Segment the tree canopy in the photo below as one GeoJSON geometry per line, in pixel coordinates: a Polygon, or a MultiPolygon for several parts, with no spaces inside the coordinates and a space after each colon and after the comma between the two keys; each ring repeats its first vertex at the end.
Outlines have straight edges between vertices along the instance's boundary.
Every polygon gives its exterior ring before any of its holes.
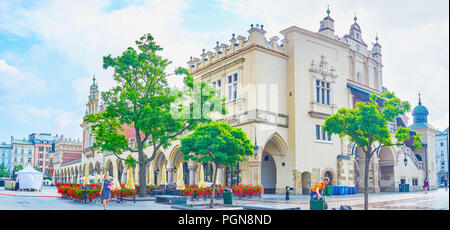
{"type": "Polygon", "coordinates": [[[213,208],[214,196],[218,168],[221,166],[231,166],[241,161],[244,161],[246,156],[250,156],[254,155],[254,146],[247,137],[245,132],[240,128],[233,127],[227,123],[219,121],[211,122],[211,123],[198,126],[195,131],[185,137],[181,138],[181,145],[180,150],[183,154],[185,160],[191,159],[196,162],[203,162],[207,163],[212,162],[215,164],[215,169],[213,183],[213,193],[211,197],[210,207],[213,208]]]}
{"type": "MultiPolygon", "coordinates": [[[[330,134],[337,134],[341,137],[348,136],[351,142],[355,143],[361,148],[365,155],[364,180],[364,208],[368,210],[368,172],[370,160],[374,153],[383,147],[396,146],[404,145],[405,141],[410,137],[410,128],[398,126],[393,137],[388,127],[388,122],[394,122],[395,118],[404,114],[410,111],[410,104],[406,101],[402,101],[395,96],[393,92],[386,91],[380,94],[371,94],[368,102],[356,102],[356,108],[340,108],[337,113],[330,116],[326,119],[323,129],[330,134]]],[[[414,136],[413,148],[422,148],[420,140],[421,134],[419,133],[414,136]]]]}
{"type": "Polygon", "coordinates": [[[136,41],[137,49],[130,47],[119,56],[115,57],[108,55],[103,58],[103,67],[106,69],[110,68],[114,69],[113,77],[117,85],[108,91],[102,93],[102,99],[106,106],[104,110],[96,114],[87,114],[85,121],[93,124],[92,131],[95,137],[94,147],[113,153],[119,158],[125,161],[130,165],[139,164],[141,170],[139,171],[140,195],[145,195],[145,165],[154,159],[158,151],[162,148],[168,148],[173,140],[177,140],[183,132],[193,130],[199,124],[210,121],[208,114],[213,112],[226,113],[225,107],[222,99],[216,96],[216,90],[208,84],[194,80],[189,71],[183,68],[177,68],[173,73],[167,74],[166,69],[171,62],[158,54],[162,49],[154,40],[152,34],[146,34],[136,41]],[[167,76],[174,75],[184,76],[184,88],[180,90],[168,87],[167,76]],[[125,124],[135,129],[136,138],[135,144],[131,145],[125,134],[119,132],[125,124]],[[125,151],[138,152],[138,159],[131,158],[125,159],[120,156],[125,151]],[[144,154],[144,149],[152,146],[152,152],[147,158],[144,154]]]}

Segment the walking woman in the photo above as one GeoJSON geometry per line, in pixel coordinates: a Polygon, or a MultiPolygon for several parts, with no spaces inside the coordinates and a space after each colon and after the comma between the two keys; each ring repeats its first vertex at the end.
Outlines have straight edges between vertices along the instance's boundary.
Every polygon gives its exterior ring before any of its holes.
{"type": "Polygon", "coordinates": [[[425,192],[426,195],[427,193],[428,188],[429,184],[428,186],[428,181],[426,178],[424,181],[424,187],[423,185],[425,192]]]}
{"type": "Polygon", "coordinates": [[[107,204],[110,200],[111,194],[111,189],[110,185],[111,181],[109,179],[108,173],[104,175],[104,180],[102,184],[101,191],[101,198],[103,202],[104,210],[106,210],[106,206],[107,204]]]}

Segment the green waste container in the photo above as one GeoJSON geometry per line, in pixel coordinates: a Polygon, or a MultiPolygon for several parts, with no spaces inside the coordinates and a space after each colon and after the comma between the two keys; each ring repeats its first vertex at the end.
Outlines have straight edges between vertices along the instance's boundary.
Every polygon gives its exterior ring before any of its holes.
{"type": "Polygon", "coordinates": [[[332,190],[333,186],[327,185],[325,188],[325,193],[324,194],[328,195],[326,196],[331,196],[332,194],[332,190]]]}
{"type": "Polygon", "coordinates": [[[233,195],[233,193],[231,189],[227,189],[225,190],[224,190],[223,194],[224,204],[227,204],[232,205],[233,195]]]}
{"type": "Polygon", "coordinates": [[[325,210],[325,199],[322,198],[321,200],[313,199],[310,200],[310,210],[325,210]]]}

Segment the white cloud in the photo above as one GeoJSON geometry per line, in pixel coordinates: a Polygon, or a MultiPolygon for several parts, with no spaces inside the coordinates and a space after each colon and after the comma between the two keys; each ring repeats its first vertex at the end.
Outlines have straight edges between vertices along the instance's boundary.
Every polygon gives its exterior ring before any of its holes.
{"type": "Polygon", "coordinates": [[[0,99],[16,98],[20,98],[37,94],[44,94],[48,93],[48,89],[44,80],[39,79],[29,72],[20,70],[14,66],[7,64],[6,60],[0,59],[0,99]]]}
{"type": "MultiPolygon", "coordinates": [[[[173,65],[166,71],[171,72],[177,66],[184,65],[189,56],[201,50],[202,42],[197,36],[181,27],[181,12],[188,7],[183,0],[172,0],[166,1],[158,0],[145,2],[140,6],[132,5],[120,10],[105,12],[104,8],[110,3],[106,0],[62,1],[52,0],[34,9],[28,10],[18,10],[15,18],[22,19],[10,23],[17,25],[9,31],[18,34],[32,34],[41,40],[46,49],[56,50],[66,55],[72,64],[86,70],[90,76],[78,76],[72,84],[81,97],[85,98],[90,84],[86,85],[88,79],[92,79],[92,75],[96,74],[99,84],[100,90],[105,90],[112,86],[111,72],[106,72],[102,67],[102,57],[111,54],[116,57],[129,46],[135,46],[134,42],[146,33],[151,33],[164,49],[161,54],[173,61],[173,65]]],[[[171,84],[182,83],[181,79],[171,79],[171,84]]]]}

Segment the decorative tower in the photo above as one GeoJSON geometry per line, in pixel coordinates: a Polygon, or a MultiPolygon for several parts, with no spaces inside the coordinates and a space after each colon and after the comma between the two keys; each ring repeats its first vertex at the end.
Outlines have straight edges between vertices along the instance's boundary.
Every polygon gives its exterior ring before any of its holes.
{"type": "Polygon", "coordinates": [[[425,172],[424,178],[427,178],[431,189],[437,188],[437,176],[435,142],[435,135],[437,130],[432,126],[428,122],[427,116],[429,115],[428,109],[422,105],[420,94],[419,95],[419,100],[418,104],[414,109],[412,113],[413,117],[413,124],[409,128],[414,132],[421,134],[422,149],[419,149],[423,154],[425,162],[425,172]]]}
{"type": "Polygon", "coordinates": [[[415,107],[412,113],[413,117],[413,120],[414,124],[418,124],[422,123],[427,124],[427,117],[429,114],[428,109],[424,106],[422,104],[420,96],[420,92],[419,94],[419,99],[418,106],[415,107]]]}
{"type": "Polygon", "coordinates": [[[330,16],[330,9],[328,4],[327,12],[326,10],[327,16],[319,23],[321,24],[320,26],[319,33],[328,37],[333,38],[334,38],[334,21],[330,16]]]}
{"type": "MultiPolygon", "coordinates": [[[[85,115],[98,113],[99,111],[99,94],[98,85],[96,81],[95,75],[94,75],[92,84],[90,87],[89,101],[86,105],[86,110],[85,115]]],[[[83,150],[84,154],[94,153],[91,151],[85,151],[88,149],[92,147],[93,145],[93,136],[91,130],[90,124],[86,122],[82,122],[81,126],[83,130],[83,150]]]]}
{"type": "Polygon", "coordinates": [[[373,44],[372,53],[372,54],[379,64],[380,62],[381,64],[381,46],[378,42],[379,38],[377,33],[375,40],[377,41],[373,44]]]}
{"type": "Polygon", "coordinates": [[[349,38],[357,42],[358,43],[362,44],[363,46],[367,47],[367,46],[364,42],[362,38],[361,31],[361,29],[358,23],[357,24],[357,19],[356,12],[354,17],[354,19],[353,17],[354,22],[351,26],[349,34],[344,36],[344,37],[349,38]]]}

